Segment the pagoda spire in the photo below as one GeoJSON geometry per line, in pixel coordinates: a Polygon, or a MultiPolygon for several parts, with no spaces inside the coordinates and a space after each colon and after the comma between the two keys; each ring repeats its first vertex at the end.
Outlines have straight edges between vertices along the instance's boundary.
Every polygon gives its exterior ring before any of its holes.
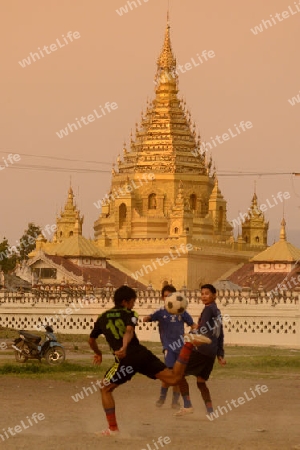
{"type": "Polygon", "coordinates": [[[214,185],[210,198],[210,200],[214,200],[214,201],[218,200],[223,201],[224,199],[224,198],[219,188],[219,185],[218,178],[216,175],[214,185]]]}
{"type": "Polygon", "coordinates": [[[286,222],[284,218],[284,216],[281,223],[280,237],[280,241],[285,241],[287,240],[286,231],[286,222]]]}
{"type": "Polygon", "coordinates": [[[158,70],[158,71],[162,70],[166,70],[171,72],[175,72],[176,68],[176,59],[173,53],[172,47],[171,43],[170,32],[169,13],[167,19],[167,23],[165,33],[165,37],[163,47],[160,55],[157,62],[158,70]]]}
{"type": "Polygon", "coordinates": [[[258,208],[258,204],[257,199],[258,201],[257,195],[255,190],[254,192],[251,204],[251,210],[253,211],[253,215],[254,213],[259,215],[263,214],[262,213],[260,209],[258,208]]]}
{"type": "Polygon", "coordinates": [[[65,210],[74,210],[75,206],[74,205],[74,195],[73,190],[71,186],[71,184],[68,191],[68,196],[67,201],[65,206],[65,210]]]}
{"type": "Polygon", "coordinates": [[[172,49],[169,19],[167,18],[163,47],[157,61],[157,70],[155,78],[155,99],[147,104],[146,110],[140,121],[140,125],[136,125],[135,138],[131,133],[130,137],[129,150],[124,151],[123,160],[118,164],[119,174],[137,172],[149,172],[155,170],[155,173],[182,173],[207,175],[207,167],[204,155],[200,153],[201,137],[197,138],[195,128],[192,124],[190,113],[187,112],[186,105],[178,96],[178,76],[176,72],[176,59],[172,49]],[[196,151],[197,157],[193,156],[196,151]]]}

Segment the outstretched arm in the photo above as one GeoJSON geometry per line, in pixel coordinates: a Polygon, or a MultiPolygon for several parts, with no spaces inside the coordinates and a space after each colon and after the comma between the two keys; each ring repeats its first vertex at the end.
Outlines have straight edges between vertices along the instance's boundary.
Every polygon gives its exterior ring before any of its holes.
{"type": "Polygon", "coordinates": [[[143,319],[143,322],[148,322],[152,321],[151,317],[149,314],[147,317],[146,315],[143,319]]]}

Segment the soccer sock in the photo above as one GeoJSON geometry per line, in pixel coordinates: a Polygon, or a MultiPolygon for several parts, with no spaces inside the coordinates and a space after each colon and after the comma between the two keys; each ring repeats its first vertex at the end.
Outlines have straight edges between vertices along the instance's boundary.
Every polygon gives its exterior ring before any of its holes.
{"type": "Polygon", "coordinates": [[[168,387],[161,387],[160,395],[160,399],[165,400],[167,395],[168,389],[168,387]]]}
{"type": "Polygon", "coordinates": [[[192,351],[193,350],[193,346],[191,343],[187,342],[188,343],[185,343],[181,349],[177,362],[181,363],[182,364],[187,365],[188,362],[192,351]]]}
{"type": "Polygon", "coordinates": [[[118,430],[117,422],[116,421],[115,408],[107,408],[109,409],[104,409],[108,423],[109,427],[110,430],[113,431],[118,430]]]}
{"type": "Polygon", "coordinates": [[[197,380],[197,386],[201,393],[201,395],[203,399],[208,413],[209,413],[213,412],[213,408],[211,399],[210,392],[205,382],[198,382],[197,380]]]}
{"type": "Polygon", "coordinates": [[[190,399],[189,392],[189,386],[185,378],[184,378],[179,382],[180,392],[182,396],[184,404],[184,408],[191,408],[192,406],[190,399]]]}
{"type": "Polygon", "coordinates": [[[179,400],[180,394],[180,392],[173,392],[172,403],[173,404],[177,404],[179,400]]]}

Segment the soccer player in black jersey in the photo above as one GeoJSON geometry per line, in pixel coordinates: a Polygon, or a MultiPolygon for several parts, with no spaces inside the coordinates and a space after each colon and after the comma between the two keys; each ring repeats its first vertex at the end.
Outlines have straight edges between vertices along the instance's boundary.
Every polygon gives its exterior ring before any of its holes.
{"type": "Polygon", "coordinates": [[[168,369],[163,362],[144,346],[141,345],[135,333],[135,327],[138,321],[138,316],[132,309],[134,306],[136,295],[135,291],[131,288],[127,286],[122,286],[115,291],[114,298],[115,307],[112,308],[99,316],[90,335],[89,344],[95,354],[94,359],[94,363],[100,365],[102,361],[102,353],[97,344],[96,340],[100,334],[104,335],[115,356],[115,363],[106,373],[103,380],[103,386],[100,390],[102,399],[102,403],[106,416],[108,422],[109,428],[100,433],[105,436],[109,436],[119,432],[115,414],[115,404],[112,392],[120,385],[130,380],[134,374],[138,372],[147,376],[153,379],[159,379],[169,385],[177,385],[184,375],[185,369],[194,346],[211,343],[210,339],[202,335],[192,334],[185,335],[185,343],[173,368],[174,369],[168,369]]]}

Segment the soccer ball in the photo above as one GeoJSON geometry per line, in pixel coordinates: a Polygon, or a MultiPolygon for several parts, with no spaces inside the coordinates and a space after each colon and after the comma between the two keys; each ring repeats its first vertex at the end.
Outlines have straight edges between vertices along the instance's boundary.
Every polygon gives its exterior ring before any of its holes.
{"type": "Polygon", "coordinates": [[[166,297],[165,300],[165,309],[171,314],[182,314],[186,309],[188,305],[188,302],[185,296],[177,292],[175,292],[166,297]]]}

